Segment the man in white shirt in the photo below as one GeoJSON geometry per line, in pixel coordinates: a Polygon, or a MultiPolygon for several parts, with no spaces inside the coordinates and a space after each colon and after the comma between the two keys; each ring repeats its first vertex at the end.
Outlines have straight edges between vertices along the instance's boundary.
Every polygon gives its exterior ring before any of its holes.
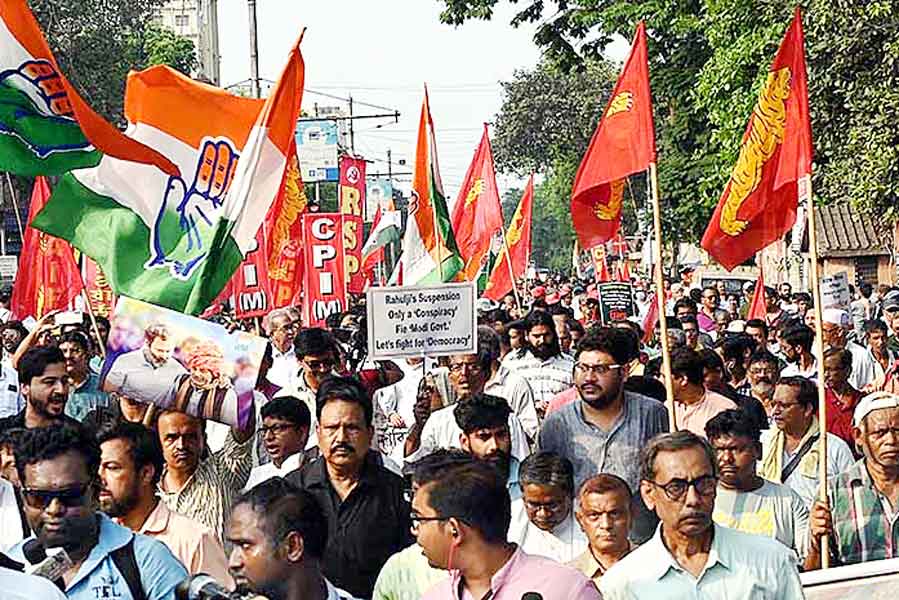
{"type": "Polygon", "coordinates": [[[257,431],[257,435],[262,437],[264,447],[271,461],[253,468],[243,490],[248,490],[273,477],[283,477],[301,467],[304,461],[303,451],[307,443],[311,421],[311,414],[304,403],[293,397],[278,397],[265,404],[261,410],[262,425],[257,431]]]}
{"type": "Polygon", "coordinates": [[[536,410],[533,391],[527,381],[520,375],[512,372],[500,363],[500,337],[492,328],[481,325],[478,329],[478,346],[484,345],[489,351],[492,357],[491,366],[491,373],[484,387],[484,393],[501,397],[507,400],[513,413],[519,420],[531,443],[536,440],[540,425],[536,410]]]}
{"type": "MultiPolygon", "coordinates": [[[[16,415],[24,408],[25,402],[19,391],[18,372],[5,362],[0,362],[0,418],[9,417],[16,415]]],[[[4,354],[1,349],[0,354],[4,354]]]]}
{"type": "Polygon", "coordinates": [[[267,374],[267,379],[272,383],[282,388],[293,387],[294,381],[298,375],[299,367],[295,354],[294,339],[297,328],[289,309],[276,309],[265,315],[262,324],[267,334],[272,347],[272,365],[267,374]]]}
{"type": "Polygon", "coordinates": [[[5,551],[21,541],[24,537],[22,513],[20,512],[14,489],[13,484],[4,479],[0,478],[0,551],[5,551]]]}
{"type": "Polygon", "coordinates": [[[0,589],[4,600],[65,600],[66,596],[54,585],[49,580],[21,572],[0,565],[0,589]]]}
{"type": "Polygon", "coordinates": [[[519,482],[523,497],[513,501],[511,507],[512,518],[509,530],[509,540],[518,544],[524,552],[549,558],[561,563],[569,562],[581,554],[587,547],[587,539],[577,522],[573,510],[574,482],[573,467],[569,460],[551,452],[540,452],[530,456],[521,463],[519,470],[519,482]]]}

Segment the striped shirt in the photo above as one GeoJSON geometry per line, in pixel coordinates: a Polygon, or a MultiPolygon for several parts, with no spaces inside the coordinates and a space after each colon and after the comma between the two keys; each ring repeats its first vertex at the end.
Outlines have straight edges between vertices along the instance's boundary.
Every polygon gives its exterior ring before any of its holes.
{"type": "Polygon", "coordinates": [[[222,449],[201,461],[196,470],[180,490],[174,491],[166,491],[161,484],[166,480],[164,471],[157,489],[157,494],[170,510],[194,520],[210,528],[223,540],[225,523],[229,515],[232,501],[247,482],[252,466],[252,440],[239,444],[229,430],[222,449]]]}
{"type": "Polygon", "coordinates": [[[535,405],[539,408],[546,406],[554,396],[573,386],[573,373],[574,359],[566,353],[561,353],[544,360],[535,357],[529,350],[520,358],[507,357],[502,364],[507,369],[525,379],[533,391],[535,405]]]}
{"type": "Polygon", "coordinates": [[[830,480],[830,498],[835,542],[832,546],[837,559],[843,565],[899,557],[899,510],[891,509],[889,502],[875,487],[866,467],[865,460],[860,460],[849,469],[830,480]]]}

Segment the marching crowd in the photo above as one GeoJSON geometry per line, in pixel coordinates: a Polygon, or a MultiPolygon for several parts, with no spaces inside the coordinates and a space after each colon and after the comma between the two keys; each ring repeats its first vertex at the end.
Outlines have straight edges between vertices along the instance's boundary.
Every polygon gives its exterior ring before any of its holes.
{"type": "MultiPolygon", "coordinates": [[[[815,313],[809,293],[793,293],[788,284],[765,289],[765,318],[746,318],[755,283],[730,293],[725,283],[695,287],[690,269],[668,287],[662,313],[667,325],[674,413],[671,423],[649,283],[634,280],[637,315],[604,323],[595,285],[555,276],[540,284],[521,282],[522,307],[511,293],[499,303],[479,299],[476,353],[375,362],[365,360],[365,308],[361,301],[320,328],[304,328],[295,309],[274,309],[260,323],[269,344],[253,393],[256,406],[243,426],[230,427],[104,391],[99,374],[111,324],[100,318],[59,325],[51,313],[27,328],[1,309],[0,418],[0,598],[170,600],[187,577],[206,573],[237,597],[260,595],[271,600],[360,598],[492,600],[554,598],[803,598],[799,571],[820,569],[825,548],[832,566],[898,557],[899,512],[899,290],[859,284],[850,307],[821,310],[825,362],[814,359],[815,313]],[[19,571],[62,548],[68,560],[52,582],[19,571]],[[818,386],[826,387],[827,418],[818,417],[818,386]],[[826,463],[828,502],[820,502],[821,462],[826,463]],[[819,454],[821,435],[826,436],[826,457],[819,454]]],[[[165,330],[146,330],[141,359],[162,378],[175,349],[165,330]]],[[[246,326],[221,314],[215,318],[231,327],[246,326]]],[[[185,597],[202,598],[193,585],[185,597]]]]}

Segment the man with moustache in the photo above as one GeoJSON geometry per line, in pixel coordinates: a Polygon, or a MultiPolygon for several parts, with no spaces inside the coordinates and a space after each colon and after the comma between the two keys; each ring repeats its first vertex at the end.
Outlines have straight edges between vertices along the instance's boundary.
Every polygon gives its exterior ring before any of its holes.
{"type": "Polygon", "coordinates": [[[524,320],[529,348],[522,357],[517,359],[508,357],[503,361],[503,366],[524,378],[532,388],[538,415],[544,415],[550,401],[554,396],[571,387],[573,381],[572,374],[573,363],[570,356],[562,352],[557,334],[553,317],[546,312],[537,310],[530,312],[524,320]]]}
{"type": "MultiPolygon", "coordinates": [[[[639,482],[638,459],[640,449],[656,434],[668,431],[668,415],[664,405],[653,399],[624,390],[623,384],[628,375],[628,362],[636,353],[636,338],[627,331],[616,328],[602,327],[593,330],[582,339],[577,351],[573,373],[579,399],[550,414],[544,422],[539,435],[540,450],[553,452],[571,461],[574,468],[575,490],[596,473],[611,473],[624,479],[635,490],[639,482]]],[[[635,541],[645,540],[651,535],[657,519],[639,501],[635,507],[634,524],[631,535],[635,541]]]]}
{"type": "Polygon", "coordinates": [[[724,600],[741,600],[759,597],[762,589],[766,598],[803,599],[804,595],[795,559],[787,548],[772,539],[745,533],[715,524],[712,519],[717,489],[717,461],[715,452],[706,440],[688,430],[657,436],[645,447],[640,458],[641,481],[640,490],[645,503],[657,513],[661,523],[652,539],[631,552],[603,575],[598,588],[606,600],[629,600],[635,598],[663,598],[670,600],[713,598],[724,600]]]}
{"type": "Polygon", "coordinates": [[[62,352],[57,347],[35,347],[27,351],[19,360],[17,367],[21,393],[26,401],[25,408],[15,415],[0,419],[0,432],[12,429],[29,429],[65,423],[78,424],[75,420],[64,414],[70,390],[70,381],[66,368],[66,361],[62,352]]]}
{"type": "Polygon", "coordinates": [[[35,535],[14,547],[9,554],[19,562],[24,562],[23,547],[32,538],[48,549],[63,548],[74,565],[61,575],[68,600],[116,599],[121,600],[173,600],[175,586],[187,576],[186,570],[162,542],[132,532],[96,510],[98,493],[97,476],[100,460],[100,451],[95,440],[80,426],[58,425],[31,429],[23,434],[16,442],[16,468],[21,482],[25,515],[35,535]]]}
{"type": "Polygon", "coordinates": [[[320,457],[287,476],[287,480],[310,493],[322,507],[327,525],[328,541],[321,559],[322,571],[333,584],[360,598],[370,598],[379,571],[390,556],[411,543],[409,503],[406,499],[403,479],[379,464],[376,453],[371,451],[373,408],[371,399],[359,381],[351,377],[329,377],[319,385],[316,395],[317,428],[320,457]]]}
{"type": "Polygon", "coordinates": [[[776,385],[780,378],[780,365],[776,356],[767,351],[756,351],[749,359],[749,366],[747,370],[747,379],[750,385],[749,391],[751,396],[757,400],[764,406],[770,422],[773,417],[772,401],[776,385]]]}
{"type": "Polygon", "coordinates": [[[138,423],[124,422],[100,432],[98,438],[101,454],[98,475],[100,509],[119,524],[139,533],[163,542],[192,574],[204,573],[229,586],[231,582],[227,570],[227,563],[222,542],[212,529],[168,509],[154,493],[165,463],[161,446],[156,433],[138,423]]]}
{"type": "Polygon", "coordinates": [[[511,437],[508,421],[511,410],[506,401],[501,398],[486,394],[477,394],[465,402],[456,403],[453,413],[460,431],[460,448],[478,460],[484,460],[493,466],[499,475],[507,481],[507,488],[513,501],[521,496],[518,475],[520,463],[511,453],[511,437]]]}

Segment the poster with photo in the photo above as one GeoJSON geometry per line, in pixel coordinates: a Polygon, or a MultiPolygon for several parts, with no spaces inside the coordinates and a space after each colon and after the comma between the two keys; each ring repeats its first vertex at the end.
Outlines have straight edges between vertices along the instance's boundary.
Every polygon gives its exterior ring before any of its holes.
{"type": "Polygon", "coordinates": [[[241,331],[230,333],[221,325],[126,297],[119,297],[112,320],[107,345],[107,354],[101,373],[101,386],[104,391],[119,394],[140,402],[156,405],[159,409],[171,409],[235,426],[245,424],[252,406],[252,393],[266,347],[266,340],[241,331]]]}

